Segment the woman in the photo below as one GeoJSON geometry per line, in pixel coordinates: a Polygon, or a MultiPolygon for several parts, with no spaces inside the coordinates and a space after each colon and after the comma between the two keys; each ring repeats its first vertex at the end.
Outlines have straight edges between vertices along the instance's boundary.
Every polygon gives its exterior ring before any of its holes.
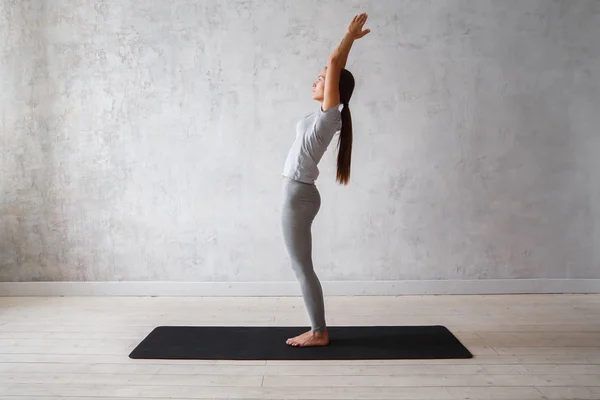
{"type": "Polygon", "coordinates": [[[349,179],[352,143],[352,131],[351,116],[348,106],[354,87],[354,79],[351,73],[344,68],[353,42],[369,33],[369,29],[361,30],[367,19],[367,13],[354,16],[341,43],[330,57],[327,65],[313,85],[312,98],[322,103],[319,110],[305,117],[298,122],[296,139],[287,157],[284,168],[284,178],[282,220],[283,236],[292,263],[293,269],[298,279],[311,322],[311,330],[301,335],[287,340],[287,345],[304,347],[311,346],[324,346],[330,344],[325,320],[322,288],[313,268],[311,226],[321,204],[320,196],[315,184],[319,171],[317,166],[336,132],[340,131],[337,161],[337,182],[346,185],[349,179]],[[342,112],[338,107],[343,104],[342,112]]]}

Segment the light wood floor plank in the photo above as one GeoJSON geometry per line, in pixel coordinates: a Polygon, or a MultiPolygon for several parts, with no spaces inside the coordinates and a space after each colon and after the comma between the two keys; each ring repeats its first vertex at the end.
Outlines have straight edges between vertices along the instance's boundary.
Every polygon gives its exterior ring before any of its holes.
{"type": "Polygon", "coordinates": [[[16,384],[0,385],[0,397],[5,396],[44,396],[83,397],[87,396],[100,397],[120,397],[140,399],[169,399],[173,398],[196,399],[260,399],[263,392],[263,387],[200,387],[196,385],[191,386],[171,385],[135,385],[131,384],[121,385],[91,384],[84,385],[80,384],[70,384],[46,383],[40,384],[18,383],[16,384]]]}
{"type": "MultiPolygon", "coordinates": [[[[298,400],[344,400],[348,399],[373,400],[505,400],[541,400],[546,398],[534,388],[525,388],[451,388],[447,389],[429,388],[372,388],[352,390],[340,388],[325,389],[321,388],[299,388],[291,393],[283,392],[278,389],[266,389],[256,397],[229,397],[224,393],[218,393],[213,397],[206,397],[215,394],[200,392],[196,395],[192,394],[188,397],[169,397],[169,400],[205,399],[209,398],[220,399],[228,398],[242,400],[279,400],[283,399],[298,400]]],[[[124,397],[72,396],[63,398],[70,400],[140,400],[142,397],[124,397]]],[[[17,396],[3,396],[1,400],[56,400],[57,396],[39,396],[22,395],[17,396]]],[[[147,399],[159,399],[159,397],[147,397],[147,399]]]]}
{"type": "Polygon", "coordinates": [[[593,387],[538,387],[539,391],[548,399],[565,400],[596,400],[600,399],[600,387],[597,386],[593,387]]]}
{"type": "Polygon", "coordinates": [[[182,374],[116,374],[112,373],[96,374],[86,374],[54,373],[50,374],[38,373],[0,373],[0,385],[7,384],[64,384],[87,385],[104,385],[108,386],[129,384],[135,386],[200,386],[204,387],[213,386],[238,387],[261,387],[263,379],[262,375],[246,375],[182,374]]]}
{"type": "Polygon", "coordinates": [[[339,387],[353,386],[358,387],[392,387],[396,386],[405,387],[427,387],[458,386],[484,387],[533,386],[600,386],[600,375],[471,375],[450,374],[446,375],[403,375],[381,376],[376,375],[334,376],[265,376],[264,387],[320,386],[339,387]]]}
{"type": "Polygon", "coordinates": [[[179,364],[141,363],[132,362],[130,363],[100,363],[96,364],[92,363],[0,363],[0,374],[6,373],[21,374],[75,374],[92,375],[103,374],[178,375],[209,375],[262,376],[266,374],[266,365],[215,365],[179,364]]]}

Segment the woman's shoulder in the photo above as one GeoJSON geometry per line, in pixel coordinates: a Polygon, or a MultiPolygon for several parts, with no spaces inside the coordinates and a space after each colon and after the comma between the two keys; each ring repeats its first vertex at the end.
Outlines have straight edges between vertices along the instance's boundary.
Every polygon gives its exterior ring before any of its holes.
{"type": "Polygon", "coordinates": [[[341,112],[339,108],[341,104],[338,104],[326,110],[323,110],[320,106],[318,112],[317,110],[318,117],[319,119],[323,119],[335,121],[337,120],[341,121],[341,112]]]}

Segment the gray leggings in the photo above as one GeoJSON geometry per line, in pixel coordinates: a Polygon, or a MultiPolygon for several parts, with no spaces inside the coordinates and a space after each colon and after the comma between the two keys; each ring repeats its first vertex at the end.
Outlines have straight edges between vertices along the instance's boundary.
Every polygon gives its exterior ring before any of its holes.
{"type": "Polygon", "coordinates": [[[308,184],[285,178],[283,188],[282,227],[285,244],[292,263],[292,267],[299,282],[306,307],[310,318],[312,331],[318,332],[326,329],[323,294],[321,285],[313,269],[312,254],[312,244],[311,225],[320,208],[321,202],[320,194],[314,184],[308,184]]]}

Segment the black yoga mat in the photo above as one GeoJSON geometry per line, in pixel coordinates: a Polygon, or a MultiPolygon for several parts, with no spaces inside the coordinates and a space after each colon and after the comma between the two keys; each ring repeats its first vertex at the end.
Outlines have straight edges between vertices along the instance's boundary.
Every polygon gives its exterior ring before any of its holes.
{"type": "Polygon", "coordinates": [[[365,359],[456,359],[473,358],[471,354],[445,326],[409,326],[329,327],[330,345],[325,347],[300,348],[288,346],[285,342],[287,338],[296,336],[307,331],[306,327],[226,327],[162,326],[154,329],[128,356],[134,359],[188,359],[211,360],[342,360],[365,359]]]}

